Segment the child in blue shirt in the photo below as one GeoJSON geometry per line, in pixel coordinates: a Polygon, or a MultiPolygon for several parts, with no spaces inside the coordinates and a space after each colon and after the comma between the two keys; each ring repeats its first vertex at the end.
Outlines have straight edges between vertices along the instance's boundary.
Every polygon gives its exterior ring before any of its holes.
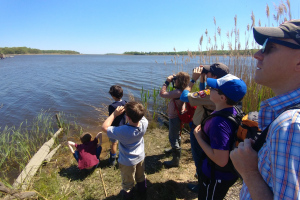
{"type": "Polygon", "coordinates": [[[145,109],[142,104],[135,102],[129,102],[122,106],[118,106],[114,112],[106,119],[102,126],[102,131],[107,132],[107,136],[114,139],[119,140],[119,156],[118,161],[122,179],[122,191],[123,199],[131,199],[133,196],[133,191],[134,183],[136,180],[139,193],[145,196],[147,187],[146,182],[145,169],[145,165],[144,158],[145,160],[144,143],[144,135],[148,126],[148,120],[144,116],[146,110],[145,109]],[[115,127],[111,125],[115,118],[119,116],[125,112],[128,123],[122,126],[115,127]]]}

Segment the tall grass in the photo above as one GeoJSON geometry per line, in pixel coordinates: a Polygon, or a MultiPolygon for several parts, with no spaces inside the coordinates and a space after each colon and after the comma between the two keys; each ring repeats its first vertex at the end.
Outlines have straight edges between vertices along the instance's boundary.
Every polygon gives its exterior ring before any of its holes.
{"type": "MultiPolygon", "coordinates": [[[[253,57],[255,52],[259,50],[259,45],[254,41],[253,34],[253,27],[257,26],[257,20],[253,12],[251,14],[251,24],[245,24],[246,28],[245,35],[245,43],[241,45],[241,34],[237,25],[238,17],[236,14],[234,17],[234,28],[226,31],[227,44],[229,55],[215,56],[218,50],[224,50],[226,42],[222,42],[222,29],[217,25],[217,21],[215,17],[212,19],[215,26],[214,34],[211,36],[206,28],[205,32],[200,37],[197,55],[193,55],[193,52],[188,51],[188,58],[182,56],[182,60],[177,54],[170,60],[175,66],[175,70],[179,71],[183,69],[183,65],[188,64],[192,58],[199,58],[199,65],[210,64],[217,62],[221,60],[227,60],[224,62],[230,69],[230,73],[235,75],[244,80],[247,85],[248,89],[247,93],[243,99],[243,111],[247,113],[250,111],[258,111],[260,107],[261,102],[274,96],[274,92],[269,88],[258,84],[254,81],[256,66],[256,61],[253,57]],[[206,41],[205,49],[203,46],[203,41],[206,41]],[[243,45],[245,49],[241,49],[243,45]]],[[[274,4],[275,15],[273,13],[273,20],[276,22],[271,24],[276,27],[283,22],[292,19],[290,0],[285,1],[287,2],[280,1],[279,5],[274,4]]],[[[150,110],[155,111],[153,108],[159,108],[160,112],[165,110],[160,108],[166,108],[168,101],[160,101],[160,96],[156,96],[154,101],[154,96],[148,95],[150,91],[145,91],[142,87],[141,94],[141,100],[150,110]],[[155,103],[149,108],[150,102],[155,103]]],[[[268,22],[265,26],[270,26],[270,6],[267,4],[265,9],[268,22]]],[[[258,26],[262,26],[261,20],[258,20],[258,26]]],[[[175,54],[177,50],[174,48],[175,54]]],[[[154,87],[153,91],[155,91],[154,87]]]]}
{"type": "MultiPolygon", "coordinates": [[[[47,111],[41,111],[36,118],[33,119],[32,123],[28,124],[26,120],[25,123],[21,123],[20,126],[16,127],[15,126],[11,127],[6,126],[0,133],[0,169],[1,167],[0,177],[3,182],[8,182],[10,178],[14,177],[20,172],[21,172],[28,162],[44,143],[49,140],[58,129],[56,122],[55,116],[47,111]]],[[[64,134],[68,134],[70,130],[70,124],[66,120],[67,116],[63,113],[59,113],[60,119],[62,125],[64,130],[64,134]]],[[[74,122],[74,129],[80,129],[78,125],[74,122]]],[[[76,131],[80,134],[82,131],[76,131]]]]}

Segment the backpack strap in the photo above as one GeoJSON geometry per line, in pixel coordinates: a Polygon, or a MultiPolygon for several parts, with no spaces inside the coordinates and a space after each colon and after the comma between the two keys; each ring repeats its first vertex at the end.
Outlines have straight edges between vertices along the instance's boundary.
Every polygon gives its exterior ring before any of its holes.
{"type": "MultiPolygon", "coordinates": [[[[204,119],[201,124],[201,127],[205,127],[204,126],[207,121],[208,120],[216,116],[220,116],[225,118],[228,119],[234,123],[235,127],[238,127],[241,123],[242,119],[244,115],[243,111],[238,108],[239,107],[233,106],[237,113],[238,114],[234,115],[232,113],[224,111],[218,111],[214,113],[213,113],[204,119]]],[[[214,179],[215,179],[215,170],[226,172],[230,172],[235,173],[233,165],[230,159],[229,159],[227,164],[223,167],[218,166],[217,164],[213,162],[210,158],[206,156],[208,160],[208,163],[211,167],[211,178],[214,179]]],[[[202,128],[203,133],[205,133],[204,129],[202,128]]],[[[234,137],[236,137],[235,135],[234,137]]]]}
{"type": "Polygon", "coordinates": [[[261,134],[255,142],[253,146],[252,146],[254,150],[258,152],[266,141],[266,137],[270,126],[275,120],[278,117],[283,113],[288,110],[300,109],[300,103],[296,103],[298,104],[294,104],[284,109],[270,124],[263,130],[261,134]]]}

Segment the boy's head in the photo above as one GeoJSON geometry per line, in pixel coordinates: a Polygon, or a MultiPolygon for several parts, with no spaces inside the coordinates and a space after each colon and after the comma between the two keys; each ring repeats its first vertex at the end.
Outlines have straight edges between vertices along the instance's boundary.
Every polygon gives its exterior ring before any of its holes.
{"type": "Polygon", "coordinates": [[[221,78],[217,79],[209,78],[207,79],[207,83],[212,89],[216,89],[220,95],[224,95],[227,99],[226,103],[229,105],[235,105],[240,101],[242,100],[247,91],[247,87],[244,81],[241,79],[231,74],[227,74],[229,75],[224,76],[221,78]]]}
{"type": "Polygon", "coordinates": [[[181,89],[179,90],[184,90],[187,86],[189,84],[190,78],[189,74],[185,72],[178,72],[176,75],[176,88],[181,89]]]}
{"type": "Polygon", "coordinates": [[[121,86],[117,85],[114,85],[110,87],[109,94],[114,97],[118,99],[121,99],[123,96],[123,90],[121,86]]]}
{"type": "Polygon", "coordinates": [[[145,113],[145,109],[143,105],[137,102],[129,102],[127,103],[126,103],[124,107],[125,109],[126,116],[127,116],[131,119],[133,123],[136,123],[140,121],[144,115],[145,113]]]}
{"type": "Polygon", "coordinates": [[[211,65],[205,65],[204,64],[202,73],[206,74],[210,72],[211,73],[211,77],[221,78],[222,77],[228,74],[229,72],[229,68],[225,64],[218,62],[216,63],[215,63],[211,65]]]}
{"type": "Polygon", "coordinates": [[[80,139],[83,144],[91,141],[92,137],[90,133],[86,132],[84,133],[80,136],[80,139]]]}

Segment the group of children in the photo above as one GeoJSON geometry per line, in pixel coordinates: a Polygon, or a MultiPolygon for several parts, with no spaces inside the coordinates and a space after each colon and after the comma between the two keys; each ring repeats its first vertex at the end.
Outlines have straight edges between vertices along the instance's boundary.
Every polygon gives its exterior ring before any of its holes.
{"type": "MultiPolygon", "coordinates": [[[[148,121],[144,116],[146,111],[142,104],[135,102],[127,102],[122,100],[123,94],[123,89],[117,85],[113,85],[110,89],[109,93],[115,101],[108,107],[109,117],[104,122],[102,126],[102,131],[106,133],[111,143],[111,148],[109,162],[110,166],[116,166],[116,154],[118,141],[120,141],[119,148],[119,156],[118,161],[122,179],[122,193],[123,199],[132,199],[133,195],[133,187],[136,180],[138,191],[141,195],[145,195],[147,186],[145,172],[145,165],[144,138],[143,138],[148,126],[148,121]]],[[[93,141],[90,133],[83,133],[80,138],[82,144],[77,144],[68,140],[68,145],[78,163],[78,169],[93,170],[99,165],[99,157],[102,149],[101,145],[102,141],[102,132],[99,132],[93,141]],[[77,150],[73,150],[72,146],[75,146],[77,150]],[[100,140],[98,145],[98,139],[100,140]]]]}
{"type": "MultiPolygon", "coordinates": [[[[115,101],[109,107],[109,116],[104,122],[102,126],[102,131],[106,133],[112,143],[110,155],[110,165],[116,165],[116,159],[117,143],[119,140],[119,156],[118,161],[122,179],[122,191],[123,199],[131,199],[133,196],[133,187],[136,180],[139,194],[145,195],[146,191],[145,162],[144,141],[143,137],[147,129],[148,121],[144,116],[146,111],[142,104],[135,102],[127,102],[122,99],[123,91],[120,86],[115,85],[111,87],[109,92],[115,101]]],[[[200,185],[199,199],[223,199],[231,185],[237,180],[237,176],[231,172],[219,170],[212,170],[211,162],[221,168],[226,166],[229,161],[229,154],[235,127],[231,121],[222,117],[214,117],[207,121],[201,128],[201,124],[195,128],[194,134],[198,142],[206,156],[203,160],[202,165],[202,172],[199,180],[200,185]],[[212,198],[212,195],[218,195],[212,198]]],[[[218,79],[207,78],[207,85],[210,86],[210,100],[217,106],[214,112],[225,111],[235,115],[237,112],[233,106],[240,102],[246,93],[247,88],[245,83],[240,79],[230,74],[218,79]]],[[[72,142],[68,142],[70,148],[74,156],[78,162],[79,169],[92,169],[98,166],[101,147],[102,133],[98,133],[92,142],[90,133],[85,133],[80,138],[82,144],[76,144],[72,142]],[[71,145],[78,149],[74,152],[71,145]],[[99,137],[101,143],[96,145],[99,137]]],[[[166,163],[165,166],[178,166],[180,155],[180,138],[175,136],[170,138],[171,144],[174,154],[173,160],[166,163]]],[[[174,76],[167,78],[166,89],[174,76]]],[[[177,79],[177,85],[181,81],[177,79]]],[[[184,74],[181,76],[185,77],[188,75],[184,74]]],[[[184,84],[183,89],[188,85],[184,84]]]]}

